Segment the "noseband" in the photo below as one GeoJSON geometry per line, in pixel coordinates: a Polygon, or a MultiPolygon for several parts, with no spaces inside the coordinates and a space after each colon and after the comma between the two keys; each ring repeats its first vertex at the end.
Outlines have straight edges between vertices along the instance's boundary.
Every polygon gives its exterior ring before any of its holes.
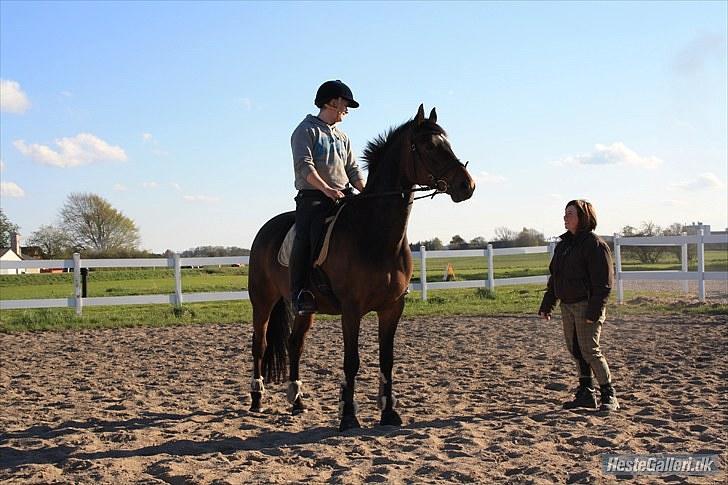
{"type": "Polygon", "coordinates": [[[412,182],[422,179],[419,176],[420,167],[425,170],[426,179],[428,179],[426,186],[429,189],[435,190],[435,194],[447,192],[449,186],[444,177],[448,175],[459,166],[465,168],[469,162],[464,164],[457,159],[458,165],[452,165],[439,173],[432,168],[427,157],[423,156],[418,149],[416,144],[412,142],[411,147],[412,156],[410,158],[410,163],[405,172],[412,182]],[[419,158],[420,163],[415,163],[415,157],[419,158]]]}

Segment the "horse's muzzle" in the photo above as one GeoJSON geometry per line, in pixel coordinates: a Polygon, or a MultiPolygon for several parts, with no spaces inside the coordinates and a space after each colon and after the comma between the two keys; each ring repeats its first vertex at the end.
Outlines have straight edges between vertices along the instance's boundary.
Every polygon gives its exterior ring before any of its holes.
{"type": "Polygon", "coordinates": [[[448,192],[454,202],[458,203],[468,199],[473,195],[475,188],[475,184],[472,178],[465,172],[463,177],[458,177],[459,180],[454,180],[450,187],[448,192]]]}

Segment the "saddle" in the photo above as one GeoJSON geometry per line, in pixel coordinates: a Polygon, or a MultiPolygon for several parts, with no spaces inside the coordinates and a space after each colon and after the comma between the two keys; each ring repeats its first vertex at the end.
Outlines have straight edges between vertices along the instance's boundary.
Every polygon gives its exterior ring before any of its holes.
{"type": "MultiPolygon", "coordinates": [[[[324,263],[328,255],[328,250],[330,242],[330,238],[336,221],[341,211],[346,204],[344,203],[339,205],[335,212],[324,219],[323,229],[312,251],[313,261],[312,267],[317,268],[321,267],[324,263]]],[[[280,264],[286,268],[289,264],[296,232],[295,222],[289,230],[279,250],[277,259],[280,264]]]]}

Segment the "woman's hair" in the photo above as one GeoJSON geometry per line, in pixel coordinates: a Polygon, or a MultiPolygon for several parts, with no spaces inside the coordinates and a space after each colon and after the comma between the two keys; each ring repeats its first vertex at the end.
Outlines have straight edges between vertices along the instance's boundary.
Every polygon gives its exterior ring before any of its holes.
{"type": "Polygon", "coordinates": [[[597,218],[595,210],[592,205],[592,204],[587,201],[579,199],[580,200],[571,200],[566,204],[566,208],[573,206],[576,208],[579,221],[578,231],[583,231],[587,230],[592,232],[597,226],[597,218]]]}

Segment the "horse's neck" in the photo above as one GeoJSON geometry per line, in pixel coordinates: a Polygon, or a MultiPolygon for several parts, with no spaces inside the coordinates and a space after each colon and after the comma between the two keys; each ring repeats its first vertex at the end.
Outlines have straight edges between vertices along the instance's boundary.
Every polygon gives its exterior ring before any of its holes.
{"type": "Polygon", "coordinates": [[[381,243],[381,247],[398,254],[402,245],[406,240],[406,233],[408,221],[412,205],[412,185],[404,181],[399,163],[393,163],[404,159],[405,153],[399,153],[401,149],[397,148],[392,150],[381,163],[376,174],[368,180],[366,192],[372,196],[367,201],[368,223],[369,231],[372,231],[372,224],[375,220],[374,231],[380,231],[386,233],[376,241],[381,243]],[[402,195],[396,195],[397,191],[402,195]]]}

